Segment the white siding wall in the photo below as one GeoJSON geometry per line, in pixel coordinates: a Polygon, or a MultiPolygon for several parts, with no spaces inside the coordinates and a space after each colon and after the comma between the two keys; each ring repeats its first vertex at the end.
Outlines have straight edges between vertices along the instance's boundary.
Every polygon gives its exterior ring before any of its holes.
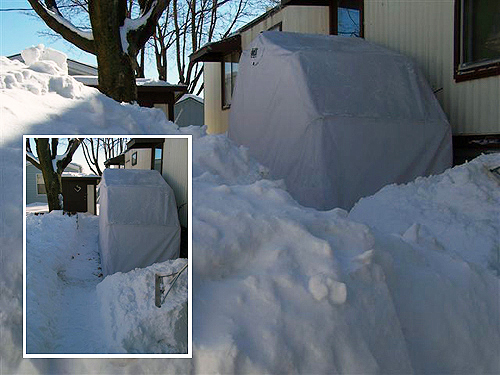
{"type": "Polygon", "coordinates": [[[454,0],[431,0],[419,1],[397,0],[365,0],[365,38],[411,57],[415,60],[426,75],[433,89],[442,89],[437,96],[452,126],[453,134],[477,134],[500,133],[500,76],[492,77],[457,83],[453,80],[454,34],[454,0]]]}
{"type": "Polygon", "coordinates": [[[125,152],[125,169],[151,169],[151,149],[133,149],[125,152]],[[137,164],[132,166],[132,155],[137,152],[137,164]]]}
{"type": "Polygon", "coordinates": [[[188,222],[188,145],[188,139],[170,139],[166,138],[163,148],[163,169],[162,176],[174,191],[177,207],[182,207],[179,211],[179,220],[182,226],[187,228],[188,222]]]}
{"type": "Polygon", "coordinates": [[[262,31],[266,31],[277,24],[282,23],[282,26],[285,27],[284,16],[284,12],[283,10],[265,19],[251,28],[245,31],[241,34],[242,40],[242,49],[245,50],[248,46],[262,31]]]}
{"type": "MultiPolygon", "coordinates": [[[[294,32],[324,34],[328,34],[329,28],[329,22],[328,7],[306,6],[288,6],[279,12],[263,20],[263,21],[242,33],[242,48],[245,49],[258,34],[282,22],[283,31],[294,32]]],[[[223,133],[227,131],[229,122],[229,109],[222,110],[221,83],[221,68],[220,63],[213,63],[204,63],[204,112],[205,123],[209,133],[223,133]]]]}
{"type": "Polygon", "coordinates": [[[329,8],[320,6],[292,6],[283,8],[283,18],[286,20],[283,23],[283,31],[303,33],[322,34],[329,34],[329,8]]]}
{"type": "Polygon", "coordinates": [[[221,64],[217,62],[205,62],[204,65],[204,117],[208,133],[224,133],[227,129],[229,121],[229,109],[223,110],[222,107],[222,96],[221,89],[222,91],[221,74],[221,64]]]}

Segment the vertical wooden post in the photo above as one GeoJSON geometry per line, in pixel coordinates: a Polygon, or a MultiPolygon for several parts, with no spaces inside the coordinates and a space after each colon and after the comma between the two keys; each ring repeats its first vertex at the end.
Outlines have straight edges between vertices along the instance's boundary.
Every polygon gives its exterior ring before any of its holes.
{"type": "Polygon", "coordinates": [[[155,306],[159,308],[161,308],[161,288],[162,278],[159,274],[155,274],[155,306]]]}
{"type": "Polygon", "coordinates": [[[329,29],[330,35],[338,35],[338,0],[330,0],[329,7],[329,29]]]}

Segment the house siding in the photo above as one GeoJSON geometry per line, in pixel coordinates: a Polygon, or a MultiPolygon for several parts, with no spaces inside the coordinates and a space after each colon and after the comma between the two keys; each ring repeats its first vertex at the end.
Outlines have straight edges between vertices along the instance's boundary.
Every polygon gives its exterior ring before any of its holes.
{"type": "Polygon", "coordinates": [[[125,152],[125,169],[151,169],[151,149],[133,149],[125,152]],[[137,151],[137,164],[132,166],[132,155],[137,151]]]}
{"type": "Polygon", "coordinates": [[[454,0],[403,1],[399,0],[365,0],[365,39],[410,56],[419,66],[426,76],[433,90],[438,91],[436,95],[449,120],[455,135],[488,134],[500,133],[500,76],[491,77],[456,83],[453,78],[454,66],[454,0]]]}
{"type": "Polygon", "coordinates": [[[46,194],[38,194],[37,191],[36,176],[39,172],[41,174],[42,172],[32,165],[27,163],[26,168],[26,204],[30,204],[36,202],[47,203],[47,198],[46,194]]]}
{"type": "Polygon", "coordinates": [[[194,99],[189,98],[175,104],[174,109],[174,114],[175,122],[179,127],[183,127],[193,125],[199,126],[204,125],[204,104],[194,99]]]}
{"type": "MultiPolygon", "coordinates": [[[[246,49],[253,39],[260,33],[282,22],[282,31],[319,34],[329,34],[329,20],[328,7],[320,6],[288,6],[241,33],[242,43],[242,49],[246,49]]],[[[216,62],[206,62],[204,65],[204,98],[205,110],[204,117],[208,133],[223,133],[227,131],[229,123],[229,117],[230,109],[222,109],[221,64],[216,62]]]]}
{"type": "Polygon", "coordinates": [[[176,202],[179,212],[179,221],[182,226],[187,227],[188,223],[188,139],[170,139],[166,138],[163,148],[163,163],[162,176],[173,190],[175,195],[176,202]]]}

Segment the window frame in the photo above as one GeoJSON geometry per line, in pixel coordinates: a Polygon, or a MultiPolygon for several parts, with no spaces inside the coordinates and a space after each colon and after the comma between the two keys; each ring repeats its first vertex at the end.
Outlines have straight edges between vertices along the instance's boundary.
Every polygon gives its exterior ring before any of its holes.
{"type": "Polygon", "coordinates": [[[457,83],[460,82],[495,76],[500,75],[500,55],[499,59],[474,63],[472,63],[468,66],[463,66],[463,37],[464,39],[463,31],[464,27],[463,22],[463,2],[466,0],[455,0],[454,34],[454,79],[457,83]]]}
{"type": "Polygon", "coordinates": [[[47,195],[46,190],[45,183],[43,179],[43,174],[41,173],[36,173],[35,179],[36,185],[36,190],[37,196],[45,196],[47,195]],[[45,193],[39,193],[39,185],[43,185],[45,190],[45,193]],[[39,183],[39,177],[37,176],[40,176],[40,178],[42,181],[42,183],[39,183]]]}
{"type": "Polygon", "coordinates": [[[137,165],[137,151],[136,151],[132,153],[131,158],[131,165],[133,166],[137,165]]]}
{"type": "Polygon", "coordinates": [[[221,102],[222,110],[230,109],[233,93],[234,88],[233,79],[233,64],[239,64],[239,57],[241,56],[241,52],[237,51],[232,51],[222,56],[221,67],[221,102]],[[230,60],[231,70],[231,100],[228,105],[226,102],[225,77],[225,72],[226,74],[225,67],[226,63],[225,59],[227,56],[231,56],[231,62],[230,60]],[[233,55],[238,55],[238,61],[233,61],[233,55]]]}

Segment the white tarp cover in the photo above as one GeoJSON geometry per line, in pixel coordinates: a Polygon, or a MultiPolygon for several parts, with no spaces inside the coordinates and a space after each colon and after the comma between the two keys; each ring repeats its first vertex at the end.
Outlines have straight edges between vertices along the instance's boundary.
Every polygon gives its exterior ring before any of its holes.
{"type": "Polygon", "coordinates": [[[153,170],[106,169],[103,173],[100,185],[99,243],[103,275],[105,276],[117,272],[127,272],[136,268],[143,268],[157,262],[178,258],[180,249],[180,228],[175,198],[173,191],[158,172],[153,170]]]}
{"type": "Polygon", "coordinates": [[[284,179],[290,193],[300,204],[320,209],[342,208],[350,209],[359,198],[373,194],[386,184],[408,182],[419,176],[440,173],[451,166],[452,158],[451,130],[447,119],[426,80],[416,67],[407,57],[361,39],[343,37],[277,32],[265,32],[260,34],[242,54],[234,93],[231,105],[229,137],[237,143],[248,147],[254,157],[270,169],[272,178],[284,179]]]}

